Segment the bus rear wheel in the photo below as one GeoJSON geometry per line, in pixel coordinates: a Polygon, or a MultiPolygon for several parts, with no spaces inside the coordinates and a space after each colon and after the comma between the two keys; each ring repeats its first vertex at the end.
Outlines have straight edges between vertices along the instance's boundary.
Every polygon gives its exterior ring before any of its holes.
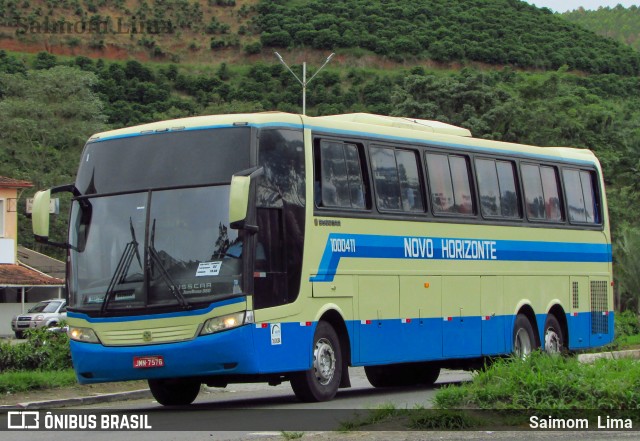
{"type": "Polygon", "coordinates": [[[562,354],[565,352],[564,341],[564,336],[563,329],[556,317],[553,315],[549,314],[545,322],[544,329],[544,349],[547,354],[554,355],[562,354]]]}
{"type": "Polygon", "coordinates": [[[184,379],[148,379],[149,387],[153,396],[157,402],[165,406],[170,406],[189,405],[195,400],[199,393],[200,389],[200,382],[184,379]]]}
{"type": "Polygon", "coordinates": [[[535,336],[532,325],[526,315],[522,314],[518,314],[514,323],[513,340],[513,354],[517,357],[523,359],[530,355],[537,347],[535,336]]]}
{"type": "Polygon", "coordinates": [[[313,341],[313,360],[311,369],[293,374],[290,379],[291,386],[298,399],[305,402],[318,402],[331,400],[336,394],[341,381],[343,364],[340,343],[336,332],[328,322],[320,321],[316,329],[313,341]]]}

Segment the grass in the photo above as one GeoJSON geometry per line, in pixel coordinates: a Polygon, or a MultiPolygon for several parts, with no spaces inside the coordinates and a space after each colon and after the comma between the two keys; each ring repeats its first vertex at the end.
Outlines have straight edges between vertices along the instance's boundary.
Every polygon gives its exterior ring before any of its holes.
{"type": "Polygon", "coordinates": [[[640,362],[630,359],[600,359],[591,364],[580,363],[575,357],[550,356],[537,351],[525,359],[500,359],[485,370],[475,374],[472,381],[458,385],[453,385],[440,389],[436,394],[433,408],[396,409],[393,404],[386,404],[356,419],[342,423],[342,430],[356,430],[374,426],[378,428],[391,427],[395,430],[461,430],[517,426],[526,427],[531,415],[541,411],[544,415],[564,415],[570,418],[579,413],[592,419],[605,410],[638,421],[637,411],[640,407],[640,362]]]}
{"type": "Polygon", "coordinates": [[[283,431],[282,433],[281,431],[281,436],[286,440],[291,440],[303,438],[304,432],[289,432],[283,431]]]}
{"type": "Polygon", "coordinates": [[[72,369],[67,370],[53,371],[25,371],[7,372],[0,374],[0,394],[15,393],[72,386],[77,384],[76,376],[72,369]]]}
{"type": "Polygon", "coordinates": [[[436,407],[444,409],[510,409],[514,410],[537,409],[640,409],[640,363],[630,359],[607,360],[602,359],[590,364],[579,363],[577,359],[570,357],[550,357],[540,353],[534,353],[525,360],[500,360],[485,371],[478,373],[471,382],[457,386],[446,387],[437,393],[434,402],[436,407]]]}

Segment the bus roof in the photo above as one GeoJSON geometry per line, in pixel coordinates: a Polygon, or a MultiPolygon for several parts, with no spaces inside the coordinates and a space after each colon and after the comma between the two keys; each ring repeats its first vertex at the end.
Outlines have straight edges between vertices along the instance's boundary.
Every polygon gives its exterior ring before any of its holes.
{"type": "Polygon", "coordinates": [[[258,126],[278,125],[305,128],[325,132],[333,132],[364,137],[379,137],[410,142],[427,143],[436,146],[473,150],[477,152],[515,154],[547,157],[551,159],[586,162],[597,165],[598,161],[590,150],[570,147],[542,147],[473,138],[468,129],[440,122],[413,118],[395,117],[363,113],[357,113],[312,117],[283,112],[262,112],[258,113],[199,116],[156,122],[98,133],[91,137],[89,142],[93,142],[115,138],[176,131],[247,125],[258,126]]]}

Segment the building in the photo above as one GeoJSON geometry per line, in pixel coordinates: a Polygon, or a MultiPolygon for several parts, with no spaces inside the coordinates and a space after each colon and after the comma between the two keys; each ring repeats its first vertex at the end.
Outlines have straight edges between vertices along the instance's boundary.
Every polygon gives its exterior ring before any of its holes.
{"type": "Polygon", "coordinates": [[[62,297],[65,284],[60,267],[65,268],[63,263],[17,245],[17,216],[18,202],[21,192],[33,185],[29,182],[0,176],[0,335],[12,335],[10,321],[13,316],[24,312],[34,304],[42,300],[62,297]]]}

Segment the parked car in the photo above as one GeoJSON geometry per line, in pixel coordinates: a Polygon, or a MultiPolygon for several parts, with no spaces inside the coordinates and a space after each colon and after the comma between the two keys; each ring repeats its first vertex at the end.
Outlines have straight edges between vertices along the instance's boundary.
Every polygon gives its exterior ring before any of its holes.
{"type": "Polygon", "coordinates": [[[11,326],[17,338],[24,338],[24,330],[45,327],[57,327],[60,322],[66,319],[66,300],[62,299],[52,299],[40,302],[27,311],[27,313],[14,316],[11,323],[11,326]]]}

